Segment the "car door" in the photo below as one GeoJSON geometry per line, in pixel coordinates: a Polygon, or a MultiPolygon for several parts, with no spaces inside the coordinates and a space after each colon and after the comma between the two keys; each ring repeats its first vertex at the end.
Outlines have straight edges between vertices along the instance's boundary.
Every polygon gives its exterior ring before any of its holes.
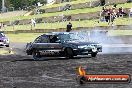
{"type": "Polygon", "coordinates": [[[48,46],[49,40],[47,35],[42,35],[44,36],[41,36],[35,39],[34,44],[34,48],[40,51],[40,50],[44,50],[48,48],[48,46]]]}
{"type": "Polygon", "coordinates": [[[55,39],[54,35],[44,35],[39,38],[37,44],[36,42],[37,48],[41,54],[42,55],[47,55],[45,56],[49,55],[47,56],[51,55],[50,56],[59,54],[59,51],[60,53],[62,46],[61,48],[61,43],[57,42],[57,39],[55,39]]]}
{"type": "Polygon", "coordinates": [[[59,53],[61,52],[63,47],[62,46],[61,42],[59,42],[59,37],[58,39],[57,35],[50,35],[49,38],[49,42],[48,47],[49,45],[49,51],[57,55],[57,54],[61,54],[59,53]]]}

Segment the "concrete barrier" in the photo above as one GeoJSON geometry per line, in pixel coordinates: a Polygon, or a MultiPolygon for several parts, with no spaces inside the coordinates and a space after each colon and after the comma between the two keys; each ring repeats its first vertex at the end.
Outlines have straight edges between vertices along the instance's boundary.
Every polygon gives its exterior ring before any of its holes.
{"type": "MultiPolygon", "coordinates": [[[[96,11],[98,12],[85,13],[75,14],[60,16],[54,16],[48,17],[36,18],[36,22],[38,23],[42,23],[46,22],[47,23],[62,22],[62,20],[65,20],[63,18],[65,17],[66,18],[70,17],[71,19],[71,21],[80,20],[85,20],[94,19],[98,19],[100,16],[100,11],[96,11]]],[[[31,23],[31,19],[26,19],[22,20],[16,20],[20,22],[17,24],[22,25],[30,24],[31,23]]],[[[124,8],[124,10],[123,8],[124,12],[126,12],[128,15],[130,11],[130,8],[124,8]]],[[[10,23],[11,22],[7,21],[2,23],[6,24],[4,25],[10,25],[10,23]]],[[[70,20],[69,18],[68,20],[70,20]]]]}
{"type": "MultiPolygon", "coordinates": [[[[97,0],[97,1],[86,2],[84,3],[72,4],[71,7],[72,10],[76,9],[87,8],[92,7],[96,7],[100,5],[101,5],[101,0],[97,0]]],[[[103,0],[105,1],[105,5],[119,4],[128,2],[128,0],[103,0]]],[[[64,6],[59,6],[57,7],[47,8],[45,9],[45,13],[48,13],[53,12],[51,13],[55,12],[58,12],[63,10],[64,6]]],[[[69,4],[70,4],[70,3],[69,2],[69,4]]]]}
{"type": "MultiPolygon", "coordinates": [[[[73,28],[73,31],[84,30],[95,30],[93,29],[100,30],[120,30],[118,29],[123,30],[131,30],[132,26],[132,25],[119,25],[115,26],[103,26],[89,27],[81,27],[73,28]]],[[[25,33],[42,33],[55,32],[65,32],[66,30],[66,28],[60,28],[58,29],[42,29],[28,30],[23,30],[9,31],[4,31],[4,33],[8,34],[12,34],[25,33]]]]}
{"type": "MultiPolygon", "coordinates": [[[[71,7],[72,10],[77,9],[86,8],[99,6],[100,1],[98,0],[97,1],[93,1],[84,3],[72,4],[71,7]]],[[[45,13],[48,13],[53,12],[51,13],[56,12],[63,11],[63,8],[66,6],[60,6],[58,7],[46,8],[45,11],[45,13]]],[[[70,4],[70,3],[69,2],[69,4],[70,4]]]]}

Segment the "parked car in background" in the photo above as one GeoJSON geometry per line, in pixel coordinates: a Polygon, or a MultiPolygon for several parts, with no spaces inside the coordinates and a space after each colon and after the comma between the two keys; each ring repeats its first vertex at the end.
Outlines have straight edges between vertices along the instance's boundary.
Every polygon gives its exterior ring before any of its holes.
{"type": "Polygon", "coordinates": [[[83,42],[82,35],[80,39],[80,37],[77,33],[73,33],[61,32],[57,33],[59,32],[54,32],[50,33],[44,34],[38,37],[34,40],[34,42],[27,43],[26,47],[26,51],[27,55],[33,55],[34,60],[38,60],[40,58],[44,56],[53,56],[51,57],[55,56],[71,58],[74,58],[74,56],[81,55],[86,55],[91,54],[92,57],[96,57],[97,53],[102,51],[102,46],[98,43],[93,42],[89,41],[85,41],[85,39],[83,42]]]}
{"type": "Polygon", "coordinates": [[[7,36],[2,32],[0,32],[0,46],[4,46],[9,47],[9,38],[7,38],[7,36]]]}

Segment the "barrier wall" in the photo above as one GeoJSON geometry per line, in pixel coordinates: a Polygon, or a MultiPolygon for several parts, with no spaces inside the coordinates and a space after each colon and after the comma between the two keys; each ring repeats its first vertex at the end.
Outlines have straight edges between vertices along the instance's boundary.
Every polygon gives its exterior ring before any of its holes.
{"type": "MultiPolygon", "coordinates": [[[[132,26],[132,25],[118,25],[116,26],[104,26],[106,27],[102,26],[90,27],[83,27],[73,28],[73,31],[84,30],[94,30],[92,29],[100,30],[131,30],[132,26]],[[124,29],[124,28],[125,28],[126,29],[124,29]]],[[[65,28],[61,28],[59,29],[42,29],[28,30],[23,30],[9,31],[5,31],[3,32],[7,34],[11,34],[24,33],[42,33],[55,32],[64,32],[67,30],[65,28]]]]}

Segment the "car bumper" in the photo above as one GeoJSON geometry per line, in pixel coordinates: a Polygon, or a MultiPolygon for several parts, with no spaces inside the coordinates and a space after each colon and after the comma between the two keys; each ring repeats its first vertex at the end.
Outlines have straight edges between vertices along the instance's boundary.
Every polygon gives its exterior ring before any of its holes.
{"type": "Polygon", "coordinates": [[[0,42],[0,46],[1,46],[10,45],[5,43],[3,43],[5,42],[0,42]]]}
{"type": "Polygon", "coordinates": [[[96,50],[90,49],[74,49],[74,54],[77,55],[87,55],[93,53],[95,53],[102,52],[102,48],[96,48],[96,50]]]}

